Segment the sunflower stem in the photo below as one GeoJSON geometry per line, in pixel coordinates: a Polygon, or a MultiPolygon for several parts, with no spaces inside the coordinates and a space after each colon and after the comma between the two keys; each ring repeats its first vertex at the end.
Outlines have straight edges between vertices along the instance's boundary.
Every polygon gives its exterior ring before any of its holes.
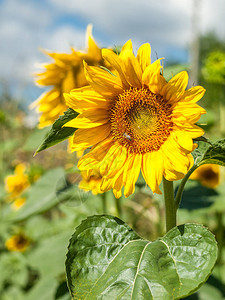
{"type": "Polygon", "coordinates": [[[122,214],[121,199],[122,198],[118,198],[114,197],[115,201],[115,202],[116,211],[118,218],[121,218],[122,214]]]}
{"type": "Polygon", "coordinates": [[[102,198],[102,208],[103,214],[107,214],[107,204],[106,193],[103,193],[101,194],[102,198]]]}
{"type": "Polygon", "coordinates": [[[193,165],[192,167],[187,173],[182,180],[179,186],[178,190],[176,194],[175,200],[175,204],[176,212],[179,207],[181,200],[184,188],[185,185],[188,179],[193,172],[197,169],[198,165],[193,165]]]}
{"type": "Polygon", "coordinates": [[[174,196],[173,181],[169,181],[164,178],[163,179],[164,197],[165,204],[166,218],[166,230],[167,232],[171,229],[176,226],[176,209],[175,207],[174,196]]]}

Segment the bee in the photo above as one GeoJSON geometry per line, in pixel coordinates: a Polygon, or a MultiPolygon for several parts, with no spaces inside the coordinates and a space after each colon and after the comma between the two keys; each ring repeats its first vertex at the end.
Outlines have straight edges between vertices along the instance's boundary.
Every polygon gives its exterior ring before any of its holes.
{"type": "Polygon", "coordinates": [[[133,139],[130,137],[131,136],[126,133],[123,133],[123,136],[127,139],[131,141],[133,139]]]}

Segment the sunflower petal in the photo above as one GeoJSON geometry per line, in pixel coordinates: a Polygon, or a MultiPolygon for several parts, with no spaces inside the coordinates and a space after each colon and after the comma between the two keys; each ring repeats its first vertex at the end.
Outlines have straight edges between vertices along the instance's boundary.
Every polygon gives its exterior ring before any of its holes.
{"type": "Polygon", "coordinates": [[[111,129],[110,125],[109,124],[105,124],[100,126],[92,128],[79,129],[77,130],[72,138],[70,147],[72,151],[81,151],[86,149],[100,142],[106,138],[107,138],[110,133],[111,129]]]}
{"type": "Polygon", "coordinates": [[[142,72],[141,67],[137,59],[134,55],[133,52],[132,45],[131,41],[128,41],[124,46],[119,56],[121,58],[122,64],[122,69],[124,74],[125,74],[127,82],[133,87],[141,88],[141,84],[142,72]]]}
{"type": "Polygon", "coordinates": [[[100,166],[100,172],[102,175],[103,176],[110,177],[115,176],[123,166],[127,158],[127,152],[125,148],[121,146],[116,143],[110,149],[107,155],[104,160],[103,164],[101,165],[100,166]]]}
{"type": "Polygon", "coordinates": [[[94,40],[92,34],[92,25],[89,24],[87,27],[86,36],[88,47],[88,52],[89,56],[93,57],[95,60],[100,61],[102,57],[101,56],[101,50],[97,45],[94,40]]]}
{"type": "Polygon", "coordinates": [[[161,194],[161,192],[159,188],[159,186],[162,180],[164,168],[163,161],[163,156],[160,150],[159,151],[150,153],[147,153],[143,155],[142,166],[142,173],[145,180],[151,189],[153,193],[161,194]]]}
{"type": "Polygon", "coordinates": [[[162,67],[160,63],[160,62],[162,58],[160,58],[153,63],[148,66],[145,70],[142,76],[142,82],[143,84],[148,86],[150,90],[154,93],[160,93],[160,92],[166,83],[167,85],[167,83],[164,77],[160,74],[162,67]]]}
{"type": "Polygon", "coordinates": [[[142,70],[143,73],[147,66],[151,64],[151,48],[149,43],[145,43],[147,44],[144,44],[140,47],[139,48],[137,54],[137,60],[138,60],[142,70]]]}
{"type": "Polygon", "coordinates": [[[85,75],[88,82],[93,88],[97,92],[105,97],[109,98],[113,98],[119,94],[123,92],[122,84],[121,79],[98,67],[93,67],[89,66],[84,62],[85,71],[85,75]]]}
{"type": "Polygon", "coordinates": [[[105,60],[117,71],[121,79],[122,83],[125,88],[129,88],[129,85],[124,74],[122,69],[121,64],[122,63],[120,57],[117,55],[111,50],[107,49],[103,49],[102,51],[102,55],[105,60]]]}
{"type": "MultiPolygon", "coordinates": [[[[181,115],[185,117],[186,121],[187,121],[190,123],[195,123],[200,119],[201,115],[206,113],[205,109],[194,103],[186,102],[178,102],[174,108],[173,111],[173,119],[177,118],[175,117],[181,115]]],[[[175,122],[176,124],[176,121],[175,122]]]]}
{"type": "Polygon", "coordinates": [[[176,132],[172,132],[172,134],[174,137],[174,138],[181,147],[190,152],[192,151],[193,147],[193,141],[190,135],[189,135],[184,131],[174,131],[176,132]]]}
{"type": "Polygon", "coordinates": [[[140,173],[142,159],[142,155],[138,154],[133,154],[135,155],[130,155],[127,160],[124,169],[124,174],[123,178],[124,186],[124,193],[125,197],[127,197],[133,193],[135,189],[135,184],[137,180],[140,173]]]}
{"type": "Polygon", "coordinates": [[[204,134],[204,130],[196,125],[194,125],[189,123],[186,123],[182,124],[178,126],[176,124],[175,130],[177,126],[178,131],[179,130],[183,130],[184,131],[194,139],[203,135],[204,134]]]}
{"type": "Polygon", "coordinates": [[[188,75],[186,71],[183,71],[177,74],[169,81],[163,96],[165,96],[166,99],[169,100],[169,103],[172,103],[176,101],[180,100],[181,96],[183,96],[184,93],[188,83],[188,75]]]}
{"type": "Polygon", "coordinates": [[[69,94],[64,94],[65,101],[67,106],[71,108],[80,113],[91,108],[106,108],[110,105],[110,101],[108,99],[108,101],[102,96],[96,92],[90,87],[86,86],[84,87],[72,90],[69,94]]]}
{"type": "Polygon", "coordinates": [[[63,127],[85,128],[92,128],[105,124],[109,122],[109,118],[108,113],[105,109],[91,109],[79,115],[74,119],[73,119],[65,124],[64,125],[63,127]]]}
{"type": "Polygon", "coordinates": [[[164,159],[165,169],[170,169],[180,173],[186,174],[190,165],[190,160],[188,156],[188,151],[182,151],[178,148],[177,143],[172,134],[162,146],[161,148],[164,155],[164,159]]]}
{"type": "Polygon", "coordinates": [[[96,169],[104,158],[108,152],[113,142],[112,141],[110,138],[107,138],[103,141],[102,141],[99,143],[93,148],[92,148],[90,152],[86,154],[79,160],[78,165],[79,170],[84,171],[96,169]]]}
{"type": "Polygon", "coordinates": [[[182,97],[181,101],[189,102],[193,102],[194,103],[198,101],[204,96],[205,90],[203,87],[199,86],[194,86],[196,87],[193,87],[184,92],[184,93],[182,97]]]}

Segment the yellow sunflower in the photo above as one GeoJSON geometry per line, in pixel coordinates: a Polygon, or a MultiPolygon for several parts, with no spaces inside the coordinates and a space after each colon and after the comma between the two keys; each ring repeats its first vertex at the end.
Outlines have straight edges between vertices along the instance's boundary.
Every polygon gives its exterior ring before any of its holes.
{"type": "Polygon", "coordinates": [[[21,233],[19,234],[17,234],[10,237],[5,243],[6,248],[10,251],[15,251],[24,252],[28,247],[30,243],[29,239],[23,234],[21,233]]]}
{"type": "Polygon", "coordinates": [[[204,186],[210,188],[215,188],[219,185],[221,180],[220,171],[220,166],[218,165],[208,164],[204,164],[195,170],[190,177],[190,179],[195,180],[199,180],[200,183],[204,186]]]}
{"type": "Polygon", "coordinates": [[[13,198],[19,196],[30,184],[28,175],[25,173],[26,169],[26,165],[22,163],[21,163],[17,165],[14,172],[14,175],[8,175],[5,179],[5,187],[8,192],[9,193],[11,198],[13,198]]]}
{"type": "Polygon", "coordinates": [[[25,204],[26,200],[26,198],[22,197],[16,199],[12,202],[11,206],[14,211],[18,210],[25,204]]]}
{"type": "Polygon", "coordinates": [[[206,111],[195,103],[204,95],[205,90],[200,86],[193,87],[187,90],[188,76],[185,71],[176,75],[168,83],[162,75],[161,58],[152,63],[150,59],[151,49],[149,44],[145,44],[140,47],[135,58],[133,51],[132,44],[129,40],[123,47],[119,56],[109,49],[102,49],[103,58],[108,62],[113,73],[99,67],[92,67],[85,64],[85,74],[90,86],[76,89],[65,95],[67,105],[79,113],[76,118],[68,122],[65,126],[79,128],[74,134],[72,147],[74,151],[83,150],[91,146],[91,151],[82,157],[79,161],[78,166],[80,170],[90,172],[96,169],[102,177],[101,190],[106,191],[112,188],[116,197],[120,197],[122,188],[124,185],[124,195],[129,197],[134,191],[136,182],[141,171],[146,182],[154,193],[161,193],[159,186],[163,177],[170,181],[182,178],[193,164],[193,158],[191,153],[196,146],[193,142],[193,139],[203,135],[204,131],[195,124],[206,111]]]}
{"type": "Polygon", "coordinates": [[[87,85],[87,81],[84,74],[83,65],[83,60],[87,61],[91,65],[103,64],[102,63],[101,49],[96,44],[92,37],[91,33],[92,27],[89,25],[87,29],[87,34],[88,48],[86,53],[75,51],[73,47],[71,50],[71,54],[44,52],[53,59],[53,63],[42,65],[46,70],[43,72],[37,74],[38,78],[36,81],[38,85],[45,86],[52,86],[52,89],[42,94],[31,106],[31,108],[38,106],[37,110],[41,113],[39,127],[41,128],[50,125],[67,109],[63,95],[64,92],[70,92],[70,90],[87,85]]]}
{"type": "Polygon", "coordinates": [[[92,170],[91,175],[86,172],[81,172],[82,179],[79,184],[79,188],[86,191],[93,191],[91,192],[95,195],[103,192],[101,189],[101,184],[102,178],[100,174],[95,171],[94,173],[92,170]]]}

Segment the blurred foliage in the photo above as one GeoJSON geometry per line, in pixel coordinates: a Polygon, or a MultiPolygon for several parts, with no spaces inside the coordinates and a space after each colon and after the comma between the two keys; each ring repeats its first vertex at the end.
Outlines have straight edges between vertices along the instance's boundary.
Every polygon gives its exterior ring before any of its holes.
{"type": "Polygon", "coordinates": [[[206,58],[204,66],[202,71],[203,77],[204,77],[206,81],[219,84],[225,84],[225,50],[224,52],[220,51],[214,51],[216,52],[211,52],[207,58],[206,58]]]}

